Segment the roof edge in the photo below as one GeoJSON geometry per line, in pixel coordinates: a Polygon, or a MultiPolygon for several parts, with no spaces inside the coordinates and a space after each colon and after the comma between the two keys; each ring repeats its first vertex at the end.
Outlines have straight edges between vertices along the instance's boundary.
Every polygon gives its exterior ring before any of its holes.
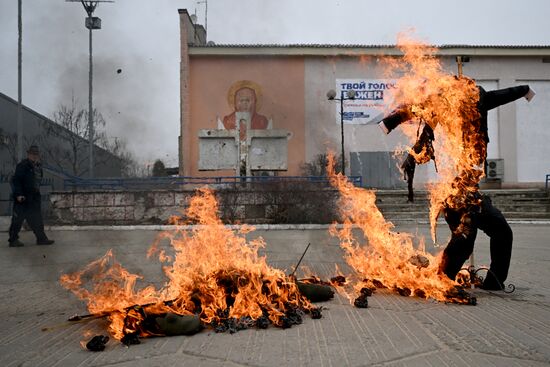
{"type": "MultiPolygon", "coordinates": [[[[353,45],[303,44],[221,44],[216,45],[190,46],[189,51],[189,55],[226,55],[230,56],[249,55],[263,55],[330,56],[388,55],[393,56],[399,56],[403,54],[401,50],[395,45],[353,45]]],[[[497,45],[429,45],[436,48],[436,55],[442,56],[451,55],[490,56],[550,56],[550,45],[523,45],[519,46],[497,45]]]]}

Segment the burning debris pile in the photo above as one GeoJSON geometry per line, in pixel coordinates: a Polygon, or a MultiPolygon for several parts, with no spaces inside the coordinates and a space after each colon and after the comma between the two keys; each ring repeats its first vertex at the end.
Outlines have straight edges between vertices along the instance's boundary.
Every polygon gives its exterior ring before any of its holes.
{"type": "Polygon", "coordinates": [[[136,283],[140,276],[129,272],[116,262],[111,251],[89,265],[81,271],[61,276],[61,284],[87,303],[89,311],[94,315],[107,315],[110,322],[109,329],[113,336],[127,345],[137,343],[142,337],[196,333],[203,325],[212,328],[217,332],[232,332],[251,327],[266,328],[271,324],[284,328],[301,323],[303,315],[308,314],[313,318],[320,318],[322,313],[301,294],[295,281],[283,272],[267,265],[265,257],[257,253],[265,244],[261,238],[246,242],[245,235],[251,231],[251,227],[243,226],[238,233],[224,226],[217,215],[218,205],[213,193],[207,189],[201,189],[191,200],[186,215],[189,223],[197,224],[191,227],[178,226],[177,230],[171,233],[163,233],[149,251],[148,257],[156,256],[165,264],[163,268],[168,280],[161,289],[156,289],[153,285],[137,290],[136,283]],[[168,240],[171,246],[165,249],[161,246],[164,240],[168,240]]]}

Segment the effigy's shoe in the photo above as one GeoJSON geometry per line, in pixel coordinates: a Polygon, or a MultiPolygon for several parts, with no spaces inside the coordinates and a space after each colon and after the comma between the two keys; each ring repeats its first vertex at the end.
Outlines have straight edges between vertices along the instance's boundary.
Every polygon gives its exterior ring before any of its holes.
{"type": "Polygon", "coordinates": [[[505,289],[504,285],[499,283],[500,282],[485,282],[479,287],[484,290],[495,291],[502,291],[505,289]]]}

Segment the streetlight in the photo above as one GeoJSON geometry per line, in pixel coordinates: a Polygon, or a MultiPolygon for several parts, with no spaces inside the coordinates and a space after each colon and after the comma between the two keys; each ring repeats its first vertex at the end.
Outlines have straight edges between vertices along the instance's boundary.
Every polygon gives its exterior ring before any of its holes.
{"type": "Polygon", "coordinates": [[[18,0],[18,94],[17,117],[17,162],[21,161],[23,157],[23,140],[22,117],[22,0],[18,0]]]}
{"type": "Polygon", "coordinates": [[[93,70],[92,47],[92,30],[97,29],[101,29],[101,19],[98,17],[93,17],[93,13],[100,2],[115,2],[112,0],[93,0],[89,1],[81,0],[66,0],[66,2],[80,2],[83,6],[88,16],[85,21],[85,25],[89,30],[89,98],[88,121],[89,154],[89,177],[93,179],[93,144],[94,133],[93,118],[93,70]]]}
{"type": "Polygon", "coordinates": [[[345,176],[345,161],[344,138],[344,100],[354,100],[356,94],[355,90],[347,90],[345,94],[342,90],[340,98],[336,98],[337,92],[332,89],[327,92],[327,99],[331,101],[339,101],[340,105],[340,111],[341,133],[341,152],[342,168],[342,172],[345,176]]]}

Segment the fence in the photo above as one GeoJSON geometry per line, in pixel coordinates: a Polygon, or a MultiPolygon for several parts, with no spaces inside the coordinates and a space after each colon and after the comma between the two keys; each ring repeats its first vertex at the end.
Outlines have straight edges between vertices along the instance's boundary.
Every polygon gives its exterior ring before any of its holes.
{"type": "MultiPolygon", "coordinates": [[[[130,178],[105,178],[89,179],[72,177],[64,179],[64,190],[71,191],[82,189],[89,190],[101,189],[99,190],[130,190],[153,189],[167,189],[174,188],[185,185],[218,185],[218,186],[254,183],[254,184],[269,183],[298,183],[302,182],[307,183],[315,183],[324,186],[330,186],[329,178],[325,176],[227,176],[205,177],[186,177],[179,176],[175,177],[130,178]]],[[[362,176],[349,176],[348,178],[355,186],[362,186],[362,176]]]]}

